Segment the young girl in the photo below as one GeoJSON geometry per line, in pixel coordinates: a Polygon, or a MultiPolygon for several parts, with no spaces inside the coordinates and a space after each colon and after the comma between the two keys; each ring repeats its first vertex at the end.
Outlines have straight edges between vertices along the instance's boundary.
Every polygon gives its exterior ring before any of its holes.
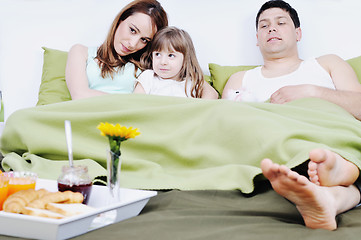
{"type": "Polygon", "coordinates": [[[218,94],[204,79],[202,71],[196,57],[195,50],[191,39],[189,35],[186,31],[173,27],[166,27],[158,32],[155,36],[151,46],[147,52],[142,57],[141,62],[143,69],[147,69],[138,78],[134,93],[142,93],[159,95],[185,97],[202,98],[218,98],[218,94]]]}
{"type": "Polygon", "coordinates": [[[110,93],[132,93],[135,83],[136,75],[139,65],[140,56],[144,53],[146,47],[151,41],[157,31],[168,25],[168,20],[167,15],[160,3],[155,0],[136,0],[131,2],[121,10],[112,23],[110,30],[103,44],[99,47],[89,47],[78,44],[74,45],[69,51],[65,75],[68,88],[73,99],[85,98],[110,93]]]}

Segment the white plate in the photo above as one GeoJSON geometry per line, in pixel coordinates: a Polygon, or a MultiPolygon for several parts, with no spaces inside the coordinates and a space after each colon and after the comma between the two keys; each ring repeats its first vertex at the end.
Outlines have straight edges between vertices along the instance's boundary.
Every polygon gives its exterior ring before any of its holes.
{"type": "MultiPolygon", "coordinates": [[[[89,200],[88,205],[94,207],[94,211],[62,219],[54,219],[10,213],[0,211],[0,234],[12,236],[39,239],[65,239],[73,237],[132,217],[137,216],[144,207],[151,197],[155,196],[158,192],[154,191],[149,191],[129,189],[120,189],[121,201],[117,203],[113,203],[109,204],[110,194],[107,187],[94,185],[89,200]]],[[[50,191],[57,191],[57,182],[52,180],[38,179],[36,185],[36,189],[44,188],[50,191]]]]}

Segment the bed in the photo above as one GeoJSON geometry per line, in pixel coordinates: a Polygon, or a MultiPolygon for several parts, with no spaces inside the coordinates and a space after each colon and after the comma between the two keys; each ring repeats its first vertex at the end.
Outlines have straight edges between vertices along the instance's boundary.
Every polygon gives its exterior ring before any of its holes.
{"type": "MultiPolygon", "coordinates": [[[[111,95],[75,101],[71,101],[64,80],[64,68],[69,47],[77,41],[91,46],[101,42],[113,17],[125,3],[121,1],[111,0],[107,2],[77,0],[66,2],[8,0],[0,10],[0,31],[8,34],[0,34],[0,75],[5,114],[5,125],[1,133],[0,148],[3,155],[2,167],[6,170],[30,170],[38,173],[41,178],[56,179],[67,158],[67,152],[64,129],[64,120],[71,120],[73,131],[74,157],[79,163],[88,165],[90,176],[95,177],[105,175],[105,153],[107,142],[96,127],[100,122],[106,121],[139,128],[141,135],[122,144],[122,186],[129,188],[157,190],[159,195],[152,197],[139,216],[80,236],[74,239],[91,239],[103,237],[107,239],[266,239],[284,239],[295,238],[322,239],[359,238],[361,211],[358,207],[337,217],[338,229],[334,231],[307,229],[293,204],[276,194],[262,176],[259,165],[263,157],[279,159],[291,168],[302,165],[307,159],[309,150],[318,147],[331,149],[361,167],[361,123],[340,107],[320,99],[301,99],[282,106],[265,103],[237,103],[224,100],[207,100],[138,95],[111,95]],[[21,72],[17,70],[19,56],[25,56],[28,63],[21,72]],[[28,44],[20,44],[22,34],[28,36],[28,44]],[[92,17],[95,13],[103,13],[104,19],[99,20],[92,17]],[[85,3],[89,8],[85,12],[83,8],[85,3]],[[23,31],[12,32],[12,28],[23,31]],[[21,13],[16,13],[21,6],[21,13]]],[[[220,94],[228,77],[234,72],[263,64],[255,44],[254,17],[263,1],[242,1],[188,1],[160,1],[169,14],[170,24],[178,26],[188,31],[194,40],[198,57],[207,79],[220,94]],[[190,11],[189,15],[203,14],[205,21],[184,20],[184,10],[190,11]],[[227,41],[221,49],[216,46],[227,41]],[[206,38],[204,32],[210,33],[206,38]]],[[[304,37],[300,44],[300,55],[305,58],[334,52],[347,60],[361,80],[361,50],[359,46],[360,32],[349,30],[358,28],[360,3],[356,0],[343,2],[320,0],[312,3],[306,2],[288,1],[299,11],[304,37]],[[314,8],[322,6],[322,20],[314,15],[314,8]],[[338,14],[344,17],[333,18],[338,14]],[[335,27],[339,32],[334,35],[335,27]]],[[[5,239],[12,237],[0,236],[5,239]]]]}
{"type": "Polygon", "coordinates": [[[2,164],[5,169],[30,170],[38,173],[41,178],[55,179],[59,175],[61,166],[66,164],[67,153],[63,126],[63,119],[69,119],[72,123],[73,131],[74,157],[79,163],[88,165],[91,176],[104,175],[105,153],[107,142],[95,127],[99,121],[120,122],[138,127],[142,134],[135,139],[129,140],[122,145],[122,172],[121,187],[151,190],[158,190],[159,194],[151,199],[139,216],[80,236],[79,239],[96,237],[149,239],[218,239],[222,237],[229,239],[260,239],[266,236],[289,238],[290,234],[303,237],[337,239],[346,232],[352,240],[359,232],[359,207],[338,216],[338,230],[334,232],[323,230],[312,230],[305,227],[300,216],[292,204],[275,193],[260,174],[259,163],[261,156],[267,156],[273,159],[284,156],[285,164],[291,167],[298,166],[307,159],[308,151],[316,147],[326,147],[341,154],[360,167],[361,151],[361,126],[359,121],[337,106],[321,100],[313,99],[305,99],[293,102],[282,107],[266,103],[241,104],[224,100],[202,100],[140,95],[108,95],[92,99],[65,102],[20,110],[9,117],[1,139],[2,151],[6,154],[2,164]],[[202,121],[194,121],[195,115],[202,121]],[[238,124],[245,127],[233,127],[238,124]],[[41,129],[41,137],[37,132],[41,129]]]}

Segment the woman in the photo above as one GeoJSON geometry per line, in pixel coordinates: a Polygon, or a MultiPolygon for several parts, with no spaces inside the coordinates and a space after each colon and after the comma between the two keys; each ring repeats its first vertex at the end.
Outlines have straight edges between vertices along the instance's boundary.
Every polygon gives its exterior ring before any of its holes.
{"type": "Polygon", "coordinates": [[[106,39],[100,47],[89,47],[79,44],[74,45],[69,51],[65,74],[67,85],[73,100],[107,94],[108,93],[132,93],[139,65],[139,60],[146,47],[151,41],[157,31],[168,25],[168,20],[167,15],[160,3],[155,0],[135,0],[122,9],[113,22],[106,39]]]}

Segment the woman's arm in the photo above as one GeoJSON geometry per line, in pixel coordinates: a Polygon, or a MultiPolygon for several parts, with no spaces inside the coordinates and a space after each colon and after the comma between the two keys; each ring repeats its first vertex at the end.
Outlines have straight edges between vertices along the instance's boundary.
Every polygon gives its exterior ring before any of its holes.
{"type": "Polygon", "coordinates": [[[78,99],[107,94],[107,93],[101,91],[90,89],[89,86],[88,79],[86,73],[86,63],[88,56],[88,47],[78,44],[77,44],[71,48],[69,52],[66,66],[65,77],[68,88],[70,93],[73,100],[78,99]]]}

